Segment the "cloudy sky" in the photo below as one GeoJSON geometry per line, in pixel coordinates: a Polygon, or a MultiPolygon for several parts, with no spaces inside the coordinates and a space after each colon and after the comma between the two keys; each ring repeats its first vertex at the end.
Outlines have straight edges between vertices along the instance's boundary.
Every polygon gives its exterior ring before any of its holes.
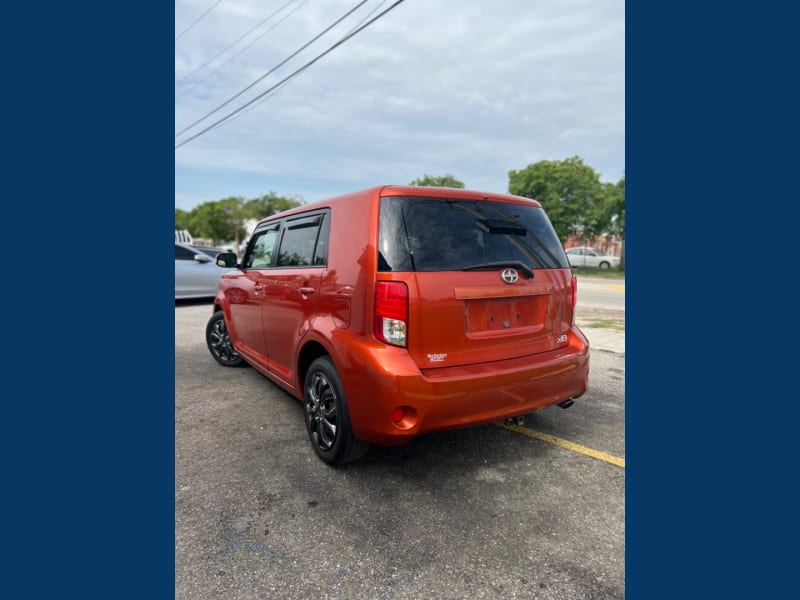
{"type": "Polygon", "coordinates": [[[453,175],[471,189],[506,193],[509,173],[541,160],[559,160],[578,155],[599,173],[601,181],[616,182],[625,174],[625,35],[624,0],[406,0],[274,91],[254,100],[398,0],[175,0],[175,207],[188,210],[203,202],[236,195],[251,198],[271,192],[311,201],[380,184],[406,184],[422,175],[453,175]],[[351,14],[282,66],[277,66],[356,6],[351,14]],[[240,108],[229,120],[200,133],[240,108]]]}

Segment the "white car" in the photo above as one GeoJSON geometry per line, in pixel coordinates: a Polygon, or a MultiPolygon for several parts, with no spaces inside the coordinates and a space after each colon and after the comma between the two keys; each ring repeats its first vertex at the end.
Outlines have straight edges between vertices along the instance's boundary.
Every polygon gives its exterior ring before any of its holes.
{"type": "Polygon", "coordinates": [[[582,246],[570,248],[565,250],[569,261],[572,267],[580,268],[585,267],[599,268],[601,269],[618,268],[620,263],[620,258],[615,256],[607,255],[595,248],[582,246]]]}

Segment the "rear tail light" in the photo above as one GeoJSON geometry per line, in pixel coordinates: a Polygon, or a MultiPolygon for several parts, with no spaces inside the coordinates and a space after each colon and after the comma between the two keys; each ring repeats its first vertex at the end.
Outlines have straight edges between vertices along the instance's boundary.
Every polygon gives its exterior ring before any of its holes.
{"type": "Polygon", "coordinates": [[[408,290],[404,282],[376,282],[375,290],[374,317],[374,334],[377,339],[389,344],[405,347],[407,342],[408,300],[408,290]]]}

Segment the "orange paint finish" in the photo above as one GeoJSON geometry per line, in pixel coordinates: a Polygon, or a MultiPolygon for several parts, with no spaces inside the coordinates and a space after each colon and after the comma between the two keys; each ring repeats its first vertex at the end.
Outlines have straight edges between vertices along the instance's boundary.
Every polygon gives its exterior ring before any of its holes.
{"type": "Polygon", "coordinates": [[[270,216],[255,228],[241,265],[221,278],[214,309],[223,311],[233,355],[214,358],[226,365],[245,360],[304,403],[309,436],[320,458],[332,463],[356,459],[360,442],[400,445],[423,433],[478,425],[521,415],[585,394],[588,384],[589,344],[574,322],[574,278],[565,254],[538,202],[514,196],[445,188],[387,186],[356,192],[270,216]]]}
{"type": "Polygon", "coordinates": [[[570,397],[577,398],[585,393],[589,366],[589,349],[587,339],[575,328],[570,335],[570,342],[565,348],[550,352],[545,356],[524,356],[512,359],[464,366],[421,371],[404,350],[366,341],[352,343],[347,347],[345,365],[341,365],[354,433],[361,439],[384,445],[402,445],[422,433],[486,424],[501,419],[527,414],[570,397]],[[391,421],[392,411],[398,406],[412,407],[415,412],[415,427],[399,429],[391,421]]]}

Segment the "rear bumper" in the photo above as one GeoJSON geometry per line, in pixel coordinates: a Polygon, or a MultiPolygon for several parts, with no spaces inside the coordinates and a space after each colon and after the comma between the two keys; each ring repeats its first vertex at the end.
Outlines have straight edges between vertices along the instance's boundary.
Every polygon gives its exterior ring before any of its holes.
{"type": "Polygon", "coordinates": [[[460,367],[450,367],[420,371],[405,350],[355,339],[348,347],[343,382],[354,433],[359,439],[383,445],[401,445],[422,433],[474,426],[529,413],[536,410],[585,393],[588,384],[589,343],[578,327],[570,329],[568,346],[550,352],[513,359],[460,367]],[[391,414],[400,407],[406,415],[399,424],[392,423],[391,414]]]}

